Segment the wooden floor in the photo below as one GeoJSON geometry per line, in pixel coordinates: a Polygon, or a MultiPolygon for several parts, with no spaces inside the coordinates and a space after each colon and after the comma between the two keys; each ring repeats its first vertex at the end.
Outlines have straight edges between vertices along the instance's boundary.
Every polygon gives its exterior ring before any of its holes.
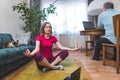
{"type": "MultiPolygon", "coordinates": [[[[86,56],[86,55],[84,51],[83,52],[77,51],[72,51],[74,52],[70,52],[70,54],[68,58],[73,58],[77,60],[78,63],[79,64],[77,65],[82,67],[82,76],[84,80],[120,80],[120,74],[116,74],[116,68],[112,66],[108,65],[104,66],[102,64],[102,59],[101,61],[97,61],[91,60],[92,56],[86,56]]],[[[23,69],[30,65],[31,62],[29,62],[29,63],[15,71],[1,78],[0,80],[11,80],[11,75],[17,75],[17,72],[18,74],[21,70],[25,70],[23,69]]]]}
{"type": "Polygon", "coordinates": [[[92,80],[120,80],[120,74],[116,74],[116,68],[113,66],[108,65],[104,66],[103,67],[102,60],[101,61],[97,61],[90,59],[93,57],[91,56],[85,56],[85,53],[83,53],[78,57],[80,57],[79,60],[84,67],[87,72],[89,73],[92,78],[92,80]]]}

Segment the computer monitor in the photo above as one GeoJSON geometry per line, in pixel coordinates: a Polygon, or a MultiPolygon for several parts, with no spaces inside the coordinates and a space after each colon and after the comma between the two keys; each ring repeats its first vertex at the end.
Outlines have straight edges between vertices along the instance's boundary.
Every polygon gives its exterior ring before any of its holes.
{"type": "Polygon", "coordinates": [[[72,73],[70,73],[72,74],[68,76],[63,80],[80,80],[81,71],[81,67],[80,67],[77,69],[72,73]]]}

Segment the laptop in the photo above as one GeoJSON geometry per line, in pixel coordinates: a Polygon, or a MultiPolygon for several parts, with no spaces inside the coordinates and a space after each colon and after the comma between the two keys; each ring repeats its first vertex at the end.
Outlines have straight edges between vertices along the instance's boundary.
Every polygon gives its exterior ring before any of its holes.
{"type": "Polygon", "coordinates": [[[85,30],[88,30],[95,29],[93,22],[87,21],[83,21],[83,25],[85,30]]]}
{"type": "Polygon", "coordinates": [[[77,69],[72,73],[71,74],[71,75],[66,77],[64,80],[80,80],[81,71],[81,67],[80,67],[77,69]]]}

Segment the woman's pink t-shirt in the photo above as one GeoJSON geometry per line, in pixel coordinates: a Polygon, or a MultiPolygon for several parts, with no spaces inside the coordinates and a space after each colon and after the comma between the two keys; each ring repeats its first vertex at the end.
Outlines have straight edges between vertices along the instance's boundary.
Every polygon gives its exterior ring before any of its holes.
{"type": "Polygon", "coordinates": [[[43,36],[38,36],[36,37],[36,41],[40,41],[40,54],[41,54],[45,57],[47,58],[45,59],[49,59],[53,58],[52,50],[53,44],[54,43],[58,42],[57,38],[55,36],[51,36],[49,37],[51,38],[47,39],[42,35],[43,36]]]}

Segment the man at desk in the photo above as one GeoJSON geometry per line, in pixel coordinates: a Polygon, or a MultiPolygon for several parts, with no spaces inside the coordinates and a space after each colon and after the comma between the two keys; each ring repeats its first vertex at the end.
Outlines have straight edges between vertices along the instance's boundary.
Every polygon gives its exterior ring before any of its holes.
{"type": "MultiPolygon", "coordinates": [[[[118,14],[118,12],[114,10],[114,6],[112,2],[106,2],[103,6],[103,11],[98,17],[98,28],[104,28],[105,30],[105,36],[101,37],[100,39],[96,41],[94,49],[94,54],[92,59],[95,60],[100,60],[100,53],[102,46],[101,44],[103,43],[107,43],[112,44],[116,43],[116,39],[114,35],[114,31],[112,17],[113,16],[117,14],[118,14]]],[[[115,60],[116,59],[116,55],[114,52],[114,56],[113,59],[115,60]]]]}

